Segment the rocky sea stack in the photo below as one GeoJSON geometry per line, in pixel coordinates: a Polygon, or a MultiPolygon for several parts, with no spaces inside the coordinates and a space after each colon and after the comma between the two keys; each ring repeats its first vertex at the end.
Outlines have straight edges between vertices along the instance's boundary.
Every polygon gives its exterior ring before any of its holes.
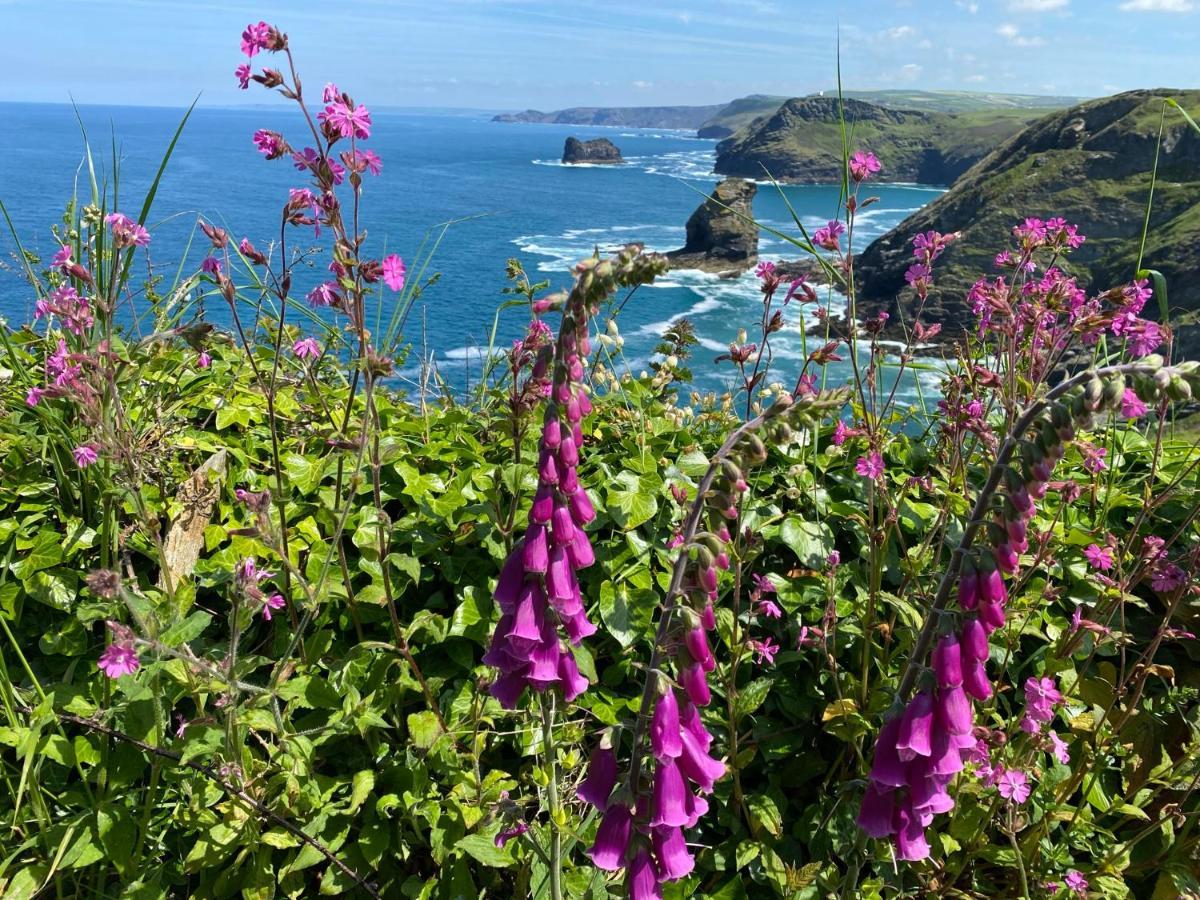
{"type": "MultiPolygon", "coordinates": [[[[912,238],[926,230],[961,233],[935,267],[935,285],[921,315],[928,322],[942,322],[945,334],[961,333],[975,320],[966,295],[977,278],[994,273],[993,255],[1009,244],[1012,227],[1026,217],[1063,217],[1088,238],[1063,266],[1091,291],[1130,281],[1134,275],[1164,99],[1173,96],[1185,109],[1200,105],[1200,91],[1160,90],[1126,92],[1052,113],[1030,125],[973,167],[945,194],[869,245],[855,262],[863,314],[882,310],[910,322],[915,312],[912,292],[905,286],[904,273],[912,263],[912,238]]],[[[1200,353],[1200,329],[1195,324],[1200,306],[1200,284],[1193,275],[1200,266],[1200,135],[1168,109],[1159,160],[1158,180],[1142,266],[1163,272],[1169,286],[1170,322],[1176,333],[1176,349],[1192,359],[1200,353]]],[[[1146,314],[1157,316],[1157,302],[1151,302],[1146,314]]]]}
{"type": "Polygon", "coordinates": [[[673,269],[688,268],[699,269],[724,275],[737,275],[755,265],[758,251],[758,229],[752,219],[753,214],[752,203],[757,190],[756,183],[738,178],[727,178],[717,185],[708,199],[697,208],[686,223],[686,242],[684,247],[667,254],[673,269]]]}
{"type": "Polygon", "coordinates": [[[574,137],[568,137],[565,142],[562,159],[562,163],[573,164],[620,164],[624,163],[619,149],[608,138],[601,138],[585,141],[581,141],[574,137]]]}

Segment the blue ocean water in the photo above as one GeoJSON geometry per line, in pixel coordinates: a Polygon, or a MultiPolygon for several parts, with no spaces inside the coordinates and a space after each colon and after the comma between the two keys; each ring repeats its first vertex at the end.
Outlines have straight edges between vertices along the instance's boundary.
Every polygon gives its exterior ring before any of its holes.
{"type": "MultiPolygon", "coordinates": [[[[413,309],[406,332],[415,358],[431,359],[450,384],[463,387],[477,377],[505,282],[505,260],[518,256],[531,274],[565,287],[570,266],[599,247],[603,252],[637,240],[658,251],[682,246],[686,219],[718,179],[711,174],[715,143],[682,132],[490,122],[488,115],[376,112],[370,146],[384,161],[383,175],[367,180],[362,213],[372,247],[411,258],[430,231],[453,219],[431,265],[442,276],[413,309]],[[623,167],[565,166],[558,162],[566,136],[613,139],[629,163],[623,167]]],[[[189,120],[159,190],[151,217],[150,261],[168,278],[173,277],[199,215],[265,248],[279,232],[278,217],[289,187],[304,187],[304,179],[286,159],[267,163],[250,142],[255,129],[276,128],[300,147],[305,133],[298,115],[284,106],[247,109],[197,108],[189,120]]],[[[50,232],[78,180],[81,197],[87,194],[82,130],[69,105],[0,104],[9,132],[6,152],[0,155],[0,196],[25,247],[47,257],[57,248],[50,232]]],[[[700,386],[715,390],[730,386],[728,370],[712,362],[742,326],[753,327],[761,304],[753,273],[732,280],[681,270],[637,293],[620,314],[625,366],[635,373],[646,367],[658,337],[674,318],[689,316],[702,342],[690,364],[700,386]]],[[[118,207],[135,215],[183,110],[89,106],[77,110],[101,173],[115,152],[120,164],[118,207]]],[[[935,197],[940,187],[879,184],[870,192],[881,200],[858,216],[856,241],[862,246],[935,197]]],[[[6,231],[0,234],[0,312],[11,324],[31,319],[34,298],[13,264],[15,248],[6,231]]],[[[823,186],[785,186],[786,199],[808,227],[816,227],[837,213],[837,189],[823,186]]],[[[802,362],[797,316],[793,311],[788,328],[773,338],[779,380],[793,379],[802,362]]],[[[788,207],[772,185],[763,185],[755,201],[755,216],[770,226],[795,234],[788,207]]],[[[764,232],[760,248],[761,258],[797,258],[796,250],[764,232]]],[[[522,315],[515,311],[500,322],[499,343],[504,346],[521,332],[522,315]]],[[[191,245],[185,268],[197,266],[206,251],[203,238],[191,245]]],[[[323,252],[312,257],[310,279],[318,279],[328,258],[323,252]]],[[[293,246],[317,246],[309,231],[292,232],[293,246]]],[[[209,303],[209,318],[222,322],[220,303],[209,303]]]]}

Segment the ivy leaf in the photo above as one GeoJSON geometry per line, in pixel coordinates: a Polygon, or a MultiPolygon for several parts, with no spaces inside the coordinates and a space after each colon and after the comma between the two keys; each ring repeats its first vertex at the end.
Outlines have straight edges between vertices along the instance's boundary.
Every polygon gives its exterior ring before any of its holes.
{"type": "Polygon", "coordinates": [[[656,514],[658,507],[656,492],[650,484],[662,484],[658,477],[639,476],[630,471],[623,471],[617,475],[614,485],[607,489],[607,509],[617,526],[623,530],[630,530],[644,524],[656,514]]]}
{"type": "Polygon", "coordinates": [[[813,569],[820,568],[834,547],[834,537],[828,525],[792,517],[785,520],[780,527],[779,537],[796,555],[802,564],[813,569]]]}

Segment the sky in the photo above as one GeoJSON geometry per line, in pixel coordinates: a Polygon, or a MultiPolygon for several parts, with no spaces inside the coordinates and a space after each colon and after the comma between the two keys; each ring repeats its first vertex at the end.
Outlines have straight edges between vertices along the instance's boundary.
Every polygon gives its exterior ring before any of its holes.
{"type": "Polygon", "coordinates": [[[546,110],[578,105],[705,105],[752,93],[799,95],[835,85],[839,36],[844,84],[848,88],[957,89],[1092,97],[1138,87],[1200,87],[1194,48],[1200,35],[1200,0],[691,0],[299,0],[250,3],[210,0],[0,0],[0,55],[5,61],[0,100],[182,106],[199,94],[201,105],[220,106],[267,102],[262,90],[238,92],[232,72],[242,59],[238,40],[247,21],[265,19],[287,33],[305,83],[335,81],[367,105],[546,110]]]}

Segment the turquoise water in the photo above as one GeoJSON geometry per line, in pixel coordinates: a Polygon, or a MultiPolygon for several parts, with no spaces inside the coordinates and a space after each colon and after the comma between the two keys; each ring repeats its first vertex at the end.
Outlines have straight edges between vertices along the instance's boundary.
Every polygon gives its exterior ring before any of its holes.
{"type": "MultiPolygon", "coordinates": [[[[432,264],[442,276],[415,307],[407,326],[414,357],[431,358],[446,379],[461,388],[477,375],[504,285],[504,261],[516,255],[531,273],[565,286],[570,265],[598,247],[603,251],[636,240],[658,251],[682,246],[686,219],[717,179],[711,175],[715,142],[672,131],[493,123],[481,114],[443,115],[377,112],[370,146],[384,159],[383,175],[367,181],[363,215],[373,249],[395,251],[410,259],[427,233],[442,222],[465,218],[450,228],[432,264]],[[558,162],[567,135],[610,138],[630,163],[620,167],[567,167],[558,162]]],[[[300,147],[304,133],[297,118],[284,106],[259,109],[197,109],[188,123],[160,189],[151,218],[153,240],[149,259],[170,280],[198,216],[203,216],[264,248],[278,232],[278,212],[289,188],[305,184],[288,160],[265,162],[250,142],[257,127],[278,129],[300,147]]],[[[56,247],[49,231],[82,172],[83,142],[73,108],[65,105],[0,104],[9,132],[6,153],[0,155],[0,194],[26,247],[48,257],[56,247]]],[[[701,340],[690,367],[707,390],[729,386],[728,370],[712,363],[741,326],[751,328],[759,313],[760,296],[752,273],[730,281],[691,271],[671,272],[657,287],[638,291],[619,316],[627,368],[643,370],[663,329],[678,316],[690,317],[701,340]]],[[[119,207],[134,215],[183,111],[157,108],[83,107],[79,112],[97,157],[111,158],[114,139],[121,164],[119,207]]],[[[871,191],[882,199],[858,218],[860,247],[938,195],[940,187],[882,184],[871,191]]],[[[34,298],[12,267],[13,242],[2,232],[0,246],[7,268],[0,271],[0,313],[13,323],[31,319],[34,298]]],[[[782,190],[807,227],[819,225],[836,213],[837,190],[822,186],[787,186],[782,190]]],[[[787,329],[773,337],[779,380],[793,379],[803,359],[795,313],[787,329]]],[[[771,185],[764,185],[755,201],[755,215],[766,224],[795,233],[786,205],[771,185]]],[[[759,253],[764,259],[797,257],[784,242],[764,233],[759,253]]],[[[502,346],[520,332],[521,314],[515,311],[500,324],[502,346]]],[[[296,281],[302,286],[322,274],[327,256],[322,252],[296,281]]],[[[317,245],[308,231],[292,231],[294,246],[317,245]]],[[[192,244],[188,264],[197,267],[205,251],[202,241],[192,244]]],[[[209,318],[222,323],[220,303],[209,303],[209,318]]]]}

